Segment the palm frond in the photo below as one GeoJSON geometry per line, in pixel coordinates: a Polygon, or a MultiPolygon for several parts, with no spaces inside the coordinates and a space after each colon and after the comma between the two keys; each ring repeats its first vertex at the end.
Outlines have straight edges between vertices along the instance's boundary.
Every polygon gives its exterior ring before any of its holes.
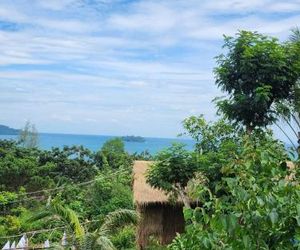
{"type": "Polygon", "coordinates": [[[106,216],[104,222],[100,228],[99,230],[103,235],[107,235],[111,234],[115,232],[122,227],[126,225],[131,224],[135,225],[139,222],[139,217],[138,213],[134,210],[125,209],[121,209],[110,213],[106,216]]]}
{"type": "Polygon", "coordinates": [[[292,33],[289,38],[291,42],[300,42],[300,31],[299,27],[296,27],[292,29],[292,31],[291,29],[292,33]]]}
{"type": "Polygon", "coordinates": [[[85,233],[84,229],[80,223],[79,219],[76,213],[76,212],[69,208],[66,208],[67,220],[69,223],[71,227],[73,232],[75,233],[75,237],[81,239],[85,234],[85,233]]]}
{"type": "Polygon", "coordinates": [[[84,229],[81,225],[78,216],[75,211],[67,207],[65,207],[59,202],[55,200],[54,200],[50,203],[50,207],[52,211],[53,209],[53,214],[55,214],[59,216],[65,223],[66,225],[70,227],[76,238],[82,238],[84,235],[84,229]]]}
{"type": "Polygon", "coordinates": [[[82,250],[93,250],[93,246],[95,245],[95,242],[97,238],[96,239],[95,233],[87,233],[82,241],[80,248],[82,250]]]}
{"type": "Polygon", "coordinates": [[[83,238],[85,233],[84,229],[80,223],[78,216],[75,211],[67,207],[64,207],[60,202],[56,200],[52,200],[46,208],[46,209],[36,214],[30,218],[29,218],[28,222],[32,222],[40,220],[53,220],[53,218],[56,218],[56,220],[61,220],[65,225],[67,227],[71,230],[78,241],[79,239],[79,241],[83,238]]]}
{"type": "Polygon", "coordinates": [[[116,250],[116,249],[111,241],[108,237],[100,235],[97,239],[94,245],[93,246],[93,250],[116,250]]]}
{"type": "Polygon", "coordinates": [[[45,211],[41,211],[36,213],[27,219],[26,222],[29,223],[35,222],[40,220],[45,219],[50,216],[53,215],[51,211],[47,210],[43,210],[45,211]]]}

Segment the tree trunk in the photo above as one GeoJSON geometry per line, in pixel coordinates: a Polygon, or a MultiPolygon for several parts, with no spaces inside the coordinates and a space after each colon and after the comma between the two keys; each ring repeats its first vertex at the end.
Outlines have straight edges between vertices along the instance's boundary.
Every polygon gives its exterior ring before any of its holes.
{"type": "Polygon", "coordinates": [[[187,208],[191,208],[190,201],[189,199],[182,188],[178,186],[176,187],[178,188],[176,188],[180,197],[181,198],[183,202],[185,207],[187,208]]]}

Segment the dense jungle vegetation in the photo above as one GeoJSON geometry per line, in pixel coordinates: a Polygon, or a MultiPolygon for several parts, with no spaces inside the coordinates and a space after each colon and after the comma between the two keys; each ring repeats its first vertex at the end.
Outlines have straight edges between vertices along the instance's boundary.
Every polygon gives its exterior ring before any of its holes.
{"type": "MultiPolygon", "coordinates": [[[[155,162],[147,173],[147,182],[154,187],[162,189],[173,198],[179,197],[183,200],[186,229],[184,233],[177,236],[167,248],[175,250],[214,249],[300,249],[300,186],[299,182],[300,124],[300,32],[296,28],[287,42],[253,32],[241,31],[234,37],[226,37],[224,45],[225,53],[217,57],[217,66],[215,70],[216,84],[226,94],[224,98],[216,98],[214,101],[218,109],[219,120],[212,122],[206,121],[204,116],[192,116],[183,121],[184,133],[195,140],[195,149],[191,151],[186,150],[183,145],[176,145],[164,150],[154,157],[155,162]],[[279,126],[290,141],[292,146],[288,151],[284,143],[274,138],[271,125],[279,126]],[[198,202],[197,208],[191,205],[194,201],[198,202]]],[[[34,146],[34,139],[27,145],[26,133],[20,144],[9,141],[0,141],[0,204],[1,208],[0,227],[0,243],[5,243],[6,239],[1,237],[47,228],[60,228],[64,229],[32,234],[31,242],[42,242],[48,238],[53,242],[59,242],[66,230],[68,237],[67,241],[79,249],[135,249],[135,226],[139,219],[132,204],[131,177],[133,159],[153,159],[149,154],[130,155],[125,151],[123,141],[117,138],[108,142],[97,152],[92,152],[80,146],[57,148],[47,151],[40,150],[34,146]]],[[[158,245],[152,245],[148,249],[159,249],[158,245]]]]}
{"type": "MultiPolygon", "coordinates": [[[[65,228],[32,235],[31,242],[42,242],[49,238],[52,242],[60,241],[65,230],[69,236],[80,237],[84,228],[84,232],[94,232],[105,220],[106,215],[121,208],[125,209],[115,216],[123,215],[126,226],[117,232],[112,233],[112,241],[118,249],[134,247],[134,229],[132,225],[137,217],[132,215],[133,204],[132,200],[131,179],[132,164],[134,159],[149,159],[150,157],[148,153],[130,155],[125,151],[123,142],[119,137],[106,142],[98,152],[92,152],[82,146],[66,147],[62,149],[57,148],[47,151],[32,147],[25,147],[14,141],[0,141],[0,180],[1,186],[0,201],[1,213],[0,218],[0,241],[3,246],[6,239],[1,237],[7,235],[15,235],[25,232],[61,227],[65,228]],[[127,225],[126,217],[130,219],[127,225]],[[72,216],[72,210],[76,216],[72,216]]],[[[29,129],[29,134],[25,140],[31,140],[32,135],[29,129]]]]}

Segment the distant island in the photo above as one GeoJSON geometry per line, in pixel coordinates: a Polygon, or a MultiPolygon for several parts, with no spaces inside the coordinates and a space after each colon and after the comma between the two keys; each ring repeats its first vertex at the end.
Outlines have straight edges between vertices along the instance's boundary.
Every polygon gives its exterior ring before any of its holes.
{"type": "Polygon", "coordinates": [[[19,129],[10,128],[10,127],[3,125],[0,124],[0,134],[3,135],[18,135],[20,131],[19,129]]]}
{"type": "Polygon", "coordinates": [[[123,136],[121,137],[123,141],[130,142],[145,142],[145,138],[144,138],[140,136],[135,136],[131,135],[133,136],[123,136]]]}

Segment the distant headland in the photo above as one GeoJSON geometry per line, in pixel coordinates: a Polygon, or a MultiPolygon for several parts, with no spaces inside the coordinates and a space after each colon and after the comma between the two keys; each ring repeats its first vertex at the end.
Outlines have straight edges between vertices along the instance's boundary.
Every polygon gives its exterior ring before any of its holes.
{"type": "Polygon", "coordinates": [[[144,138],[140,136],[136,136],[130,135],[132,136],[123,136],[120,138],[124,141],[129,142],[145,142],[145,138],[144,138]]]}
{"type": "Polygon", "coordinates": [[[0,134],[3,135],[18,135],[20,131],[21,130],[17,129],[11,128],[5,125],[1,125],[0,123],[0,134]]]}

